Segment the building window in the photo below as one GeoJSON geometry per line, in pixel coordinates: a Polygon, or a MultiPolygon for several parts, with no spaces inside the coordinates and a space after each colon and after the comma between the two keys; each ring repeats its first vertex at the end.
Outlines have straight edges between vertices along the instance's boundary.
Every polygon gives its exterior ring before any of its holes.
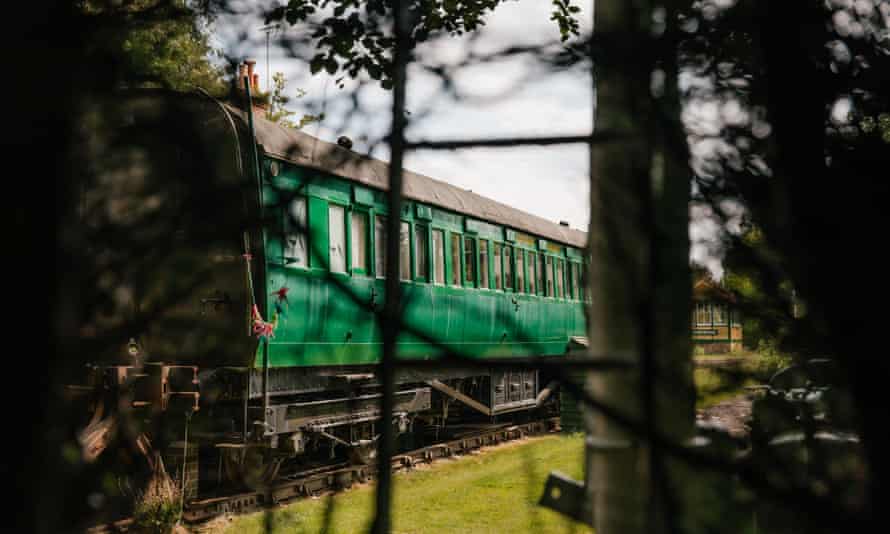
{"type": "Polygon", "coordinates": [[[461,255],[460,248],[460,234],[451,234],[451,281],[452,285],[460,285],[460,274],[461,270],[460,265],[460,259],[461,255]]]}
{"type": "Polygon", "coordinates": [[[428,266],[428,240],[427,227],[422,225],[415,225],[415,257],[415,279],[426,281],[429,279],[428,266]]]}
{"type": "Polygon", "coordinates": [[[410,280],[410,230],[409,223],[405,222],[400,222],[399,251],[399,275],[401,280],[410,280]]]}
{"type": "Polygon", "coordinates": [[[712,304],[711,308],[712,312],[713,324],[716,325],[727,325],[727,316],[726,307],[721,304],[712,304]]]}
{"type": "Polygon", "coordinates": [[[445,284],[445,278],[444,235],[443,230],[433,230],[432,235],[434,270],[433,274],[435,284],[445,284]]]}
{"type": "Polygon", "coordinates": [[[550,297],[554,297],[553,270],[553,258],[549,256],[545,256],[546,268],[546,296],[550,297]]]}
{"type": "Polygon", "coordinates": [[[490,288],[489,273],[488,248],[488,240],[479,240],[479,250],[480,272],[479,276],[480,282],[480,287],[485,288],[490,288]]]}
{"type": "Polygon", "coordinates": [[[524,251],[520,249],[515,249],[516,265],[516,291],[521,293],[525,292],[524,261],[524,251]]]}
{"type": "Polygon", "coordinates": [[[308,228],[306,220],[307,204],[305,197],[295,197],[285,211],[284,224],[284,236],[283,258],[286,266],[308,268],[308,258],[307,235],[308,228]]]}
{"type": "Polygon", "coordinates": [[[472,286],[475,281],[475,240],[470,237],[464,237],[464,258],[465,282],[472,286]]]}
{"type": "Polygon", "coordinates": [[[368,250],[368,214],[359,212],[352,212],[350,232],[351,236],[351,269],[358,270],[363,273],[367,272],[368,250]]]}
{"type": "Polygon", "coordinates": [[[331,272],[346,272],[346,253],[345,248],[346,244],[345,227],[345,211],[343,207],[335,205],[329,205],[329,267],[331,272]]]}
{"type": "Polygon", "coordinates": [[[513,272],[512,253],[512,247],[508,246],[504,246],[503,251],[504,279],[504,290],[511,290],[514,288],[512,272],[513,272]]]}
{"type": "Polygon", "coordinates": [[[709,326],[712,324],[711,319],[710,307],[708,303],[696,303],[695,314],[695,321],[696,325],[701,326],[709,326]]]}
{"type": "Polygon", "coordinates": [[[494,266],[494,275],[495,289],[502,290],[502,273],[503,269],[502,258],[502,245],[499,243],[494,243],[494,254],[493,258],[494,266]]]}
{"type": "Polygon", "coordinates": [[[536,263],[536,254],[532,252],[526,252],[527,258],[528,277],[529,291],[530,294],[537,294],[536,263]]]}
{"type": "Polygon", "coordinates": [[[556,260],[556,294],[558,298],[562,298],[565,296],[564,291],[564,264],[563,260],[556,260]]]}
{"type": "Polygon", "coordinates": [[[386,275],[386,219],[381,216],[375,216],[375,273],[378,278],[384,278],[386,275]]]}

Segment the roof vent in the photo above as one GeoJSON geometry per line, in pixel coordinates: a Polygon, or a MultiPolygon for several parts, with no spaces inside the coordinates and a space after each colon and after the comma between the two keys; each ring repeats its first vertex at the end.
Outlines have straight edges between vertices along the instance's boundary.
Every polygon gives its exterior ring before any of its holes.
{"type": "Polygon", "coordinates": [[[559,225],[567,227],[569,227],[569,223],[567,221],[561,220],[560,222],[559,220],[559,225]]]}
{"type": "Polygon", "coordinates": [[[347,149],[351,149],[353,145],[353,142],[349,137],[345,136],[340,136],[337,140],[337,144],[342,147],[347,149]]]}

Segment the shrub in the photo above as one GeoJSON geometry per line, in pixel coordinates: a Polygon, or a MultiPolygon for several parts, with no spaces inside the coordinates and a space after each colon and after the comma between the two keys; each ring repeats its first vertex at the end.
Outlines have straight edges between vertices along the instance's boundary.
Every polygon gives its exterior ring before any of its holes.
{"type": "Polygon", "coordinates": [[[155,471],[145,490],[137,495],[134,514],[134,522],[138,531],[155,534],[167,534],[171,532],[181,516],[181,490],[167,474],[161,460],[158,456],[155,460],[155,471]]]}
{"type": "Polygon", "coordinates": [[[782,353],[778,350],[776,342],[771,339],[760,339],[756,351],[759,356],[755,367],[753,373],[757,379],[763,382],[768,381],[771,376],[780,370],[791,365],[792,361],[791,356],[782,353]]]}

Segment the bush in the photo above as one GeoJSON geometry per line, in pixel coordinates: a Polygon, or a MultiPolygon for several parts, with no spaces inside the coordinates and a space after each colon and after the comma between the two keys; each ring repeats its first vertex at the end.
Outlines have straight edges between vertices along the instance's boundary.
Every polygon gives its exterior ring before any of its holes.
{"type": "Polygon", "coordinates": [[[791,356],[781,353],[778,349],[775,340],[769,339],[760,339],[756,350],[758,357],[753,373],[758,380],[764,382],[768,381],[771,376],[780,370],[791,365],[792,361],[791,356]]]}
{"type": "Polygon", "coordinates": [[[140,493],[136,499],[134,515],[134,522],[138,531],[155,534],[167,534],[171,532],[181,516],[181,490],[167,474],[159,457],[155,461],[157,467],[144,492],[140,493]]]}

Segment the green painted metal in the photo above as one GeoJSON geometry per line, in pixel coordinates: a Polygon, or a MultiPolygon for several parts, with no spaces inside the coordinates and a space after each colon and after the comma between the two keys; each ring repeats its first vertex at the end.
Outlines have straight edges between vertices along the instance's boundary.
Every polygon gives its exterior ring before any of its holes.
{"type": "MultiPolygon", "coordinates": [[[[266,229],[266,277],[262,289],[267,296],[286,286],[288,290],[273,338],[267,343],[270,367],[364,364],[379,362],[383,338],[372,314],[352,299],[329,278],[334,276],[363,302],[381,306],[385,298],[385,280],[374,277],[374,240],[373,223],[375,215],[386,215],[385,195],[317,170],[281,163],[279,175],[266,181],[262,193],[266,214],[272,221],[266,229]],[[280,230],[284,215],[280,194],[287,198],[297,194],[307,197],[310,259],[308,269],[283,264],[283,237],[280,230]],[[331,202],[346,207],[347,273],[328,273],[328,207],[331,202]],[[369,214],[368,248],[370,269],[355,270],[350,263],[350,210],[369,214]]],[[[474,358],[485,358],[565,355],[569,338],[586,334],[582,302],[478,287],[479,268],[485,268],[493,277],[493,243],[507,243],[514,231],[474,219],[469,222],[461,215],[407,200],[401,219],[410,224],[412,256],[410,281],[402,281],[405,304],[404,321],[410,327],[398,339],[398,357],[409,359],[434,359],[449,350],[474,358]],[[416,280],[414,256],[414,225],[421,224],[427,229],[427,265],[432,265],[431,229],[444,229],[446,286],[416,280]],[[452,268],[462,269],[465,227],[474,232],[476,280],[466,280],[462,271],[459,286],[450,285],[452,268]],[[461,237],[461,257],[454,264],[450,247],[452,233],[461,237]],[[478,244],[483,239],[489,242],[488,265],[479,265],[478,244]],[[436,340],[440,347],[424,341],[424,336],[436,340]],[[410,333],[411,328],[424,335],[420,336],[410,333]]],[[[264,316],[271,317],[276,313],[274,297],[268,297],[264,316]]],[[[262,351],[257,352],[256,366],[262,365],[262,351]]]]}

